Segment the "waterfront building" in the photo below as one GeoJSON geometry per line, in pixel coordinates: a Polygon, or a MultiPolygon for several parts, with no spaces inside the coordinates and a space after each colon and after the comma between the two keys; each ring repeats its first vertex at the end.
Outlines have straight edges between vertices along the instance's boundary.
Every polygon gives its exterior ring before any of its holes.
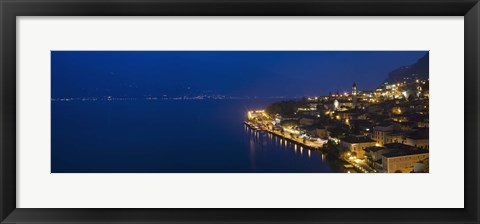
{"type": "Polygon", "coordinates": [[[326,128],[327,127],[322,126],[321,127],[317,127],[316,130],[316,132],[317,136],[323,139],[328,139],[329,135],[328,137],[328,132],[326,128]]]}
{"type": "Polygon", "coordinates": [[[364,150],[367,158],[367,164],[371,165],[370,166],[378,171],[383,169],[382,162],[382,155],[386,153],[388,153],[392,151],[392,149],[388,149],[384,147],[374,146],[372,147],[368,147],[364,150]]]}
{"type": "Polygon", "coordinates": [[[372,139],[375,140],[378,145],[382,145],[390,143],[398,142],[402,143],[403,142],[402,135],[398,135],[397,133],[401,130],[399,125],[394,123],[383,123],[385,124],[378,125],[373,128],[372,139]]]}
{"type": "Polygon", "coordinates": [[[399,154],[408,152],[412,152],[419,149],[411,146],[399,143],[390,143],[383,146],[381,146],[369,147],[364,150],[366,155],[367,160],[366,160],[369,165],[373,168],[379,172],[386,172],[386,169],[384,169],[384,165],[383,156],[385,155],[389,155],[389,153],[399,153],[399,154]]]}
{"type": "Polygon", "coordinates": [[[421,130],[411,133],[407,138],[406,136],[406,140],[405,144],[416,147],[422,149],[429,149],[429,138],[428,129],[419,131],[421,130]]]}
{"type": "Polygon", "coordinates": [[[399,172],[407,173],[412,172],[414,168],[414,164],[429,158],[429,154],[428,150],[423,150],[419,149],[415,150],[401,149],[396,151],[384,154],[383,153],[382,160],[382,165],[385,172],[390,173],[399,172]]]}
{"type": "Polygon", "coordinates": [[[368,137],[361,135],[359,136],[349,136],[340,140],[340,148],[344,150],[347,150],[351,152],[355,152],[357,158],[364,158],[365,156],[365,152],[364,150],[369,147],[375,146],[376,142],[368,137]]]}

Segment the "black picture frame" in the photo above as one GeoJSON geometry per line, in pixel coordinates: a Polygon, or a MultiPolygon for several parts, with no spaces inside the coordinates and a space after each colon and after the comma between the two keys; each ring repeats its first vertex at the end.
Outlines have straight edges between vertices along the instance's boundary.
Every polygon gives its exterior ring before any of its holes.
{"type": "Polygon", "coordinates": [[[477,0],[344,0],[340,1],[324,0],[260,0],[256,1],[246,0],[109,0],[92,1],[88,0],[0,0],[1,37],[0,72],[0,157],[1,161],[0,172],[0,218],[3,223],[198,223],[423,223],[479,223],[479,155],[478,151],[479,123],[478,117],[479,107],[480,19],[480,5],[477,0]],[[465,167],[465,209],[334,209],[155,209],[56,209],[16,208],[16,37],[16,16],[460,16],[464,16],[465,60],[465,167]]]}

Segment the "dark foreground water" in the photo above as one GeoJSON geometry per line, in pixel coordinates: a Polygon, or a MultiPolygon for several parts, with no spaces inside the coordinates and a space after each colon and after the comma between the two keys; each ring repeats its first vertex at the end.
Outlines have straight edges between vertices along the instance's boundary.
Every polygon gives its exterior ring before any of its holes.
{"type": "Polygon", "coordinates": [[[266,100],[219,100],[179,101],[169,100],[167,101],[108,101],[86,102],[77,101],[63,102],[52,102],[52,173],[231,173],[250,173],[254,172],[273,173],[333,172],[328,163],[320,152],[307,150],[286,142],[270,134],[254,132],[243,124],[246,112],[250,109],[264,108],[270,102],[266,100]]]}

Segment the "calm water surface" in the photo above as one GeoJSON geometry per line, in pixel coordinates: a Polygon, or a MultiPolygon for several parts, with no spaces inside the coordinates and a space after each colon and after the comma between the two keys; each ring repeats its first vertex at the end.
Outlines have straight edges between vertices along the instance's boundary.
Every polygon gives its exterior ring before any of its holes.
{"type": "Polygon", "coordinates": [[[256,132],[243,125],[247,110],[263,108],[273,100],[171,100],[147,101],[139,100],[137,101],[111,101],[83,102],[79,101],[61,102],[52,102],[52,173],[230,173],[250,173],[254,172],[267,173],[280,173],[333,172],[325,158],[320,152],[310,151],[286,142],[269,134],[256,132]]]}

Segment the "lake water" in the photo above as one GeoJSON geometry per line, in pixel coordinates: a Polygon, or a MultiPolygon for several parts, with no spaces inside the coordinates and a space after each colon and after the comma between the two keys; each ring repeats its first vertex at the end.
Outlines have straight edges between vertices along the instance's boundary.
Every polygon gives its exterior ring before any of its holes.
{"type": "Polygon", "coordinates": [[[263,108],[273,100],[158,100],[154,101],[138,100],[136,101],[88,101],[52,102],[52,173],[256,173],[321,173],[334,172],[325,157],[320,152],[303,149],[266,133],[258,133],[243,125],[247,110],[263,108]]]}

